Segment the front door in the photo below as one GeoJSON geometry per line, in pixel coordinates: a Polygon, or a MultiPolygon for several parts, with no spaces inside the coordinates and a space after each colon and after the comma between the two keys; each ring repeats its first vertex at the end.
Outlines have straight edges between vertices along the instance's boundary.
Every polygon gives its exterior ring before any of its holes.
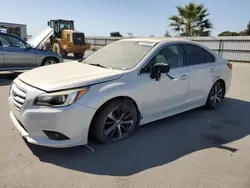
{"type": "Polygon", "coordinates": [[[189,69],[183,64],[182,51],[180,45],[170,45],[161,49],[150,61],[146,67],[146,71],[141,73],[138,79],[139,83],[138,90],[141,94],[141,112],[145,120],[148,119],[156,119],[164,117],[169,113],[180,108],[187,103],[188,99],[189,72],[189,69]],[[161,74],[160,80],[151,79],[150,74],[153,70],[153,65],[160,62],[161,63],[168,63],[170,66],[170,71],[167,76],[167,74],[161,74]]]}
{"type": "Polygon", "coordinates": [[[23,41],[16,37],[9,35],[2,35],[1,38],[2,38],[4,54],[5,62],[4,67],[9,68],[21,68],[34,67],[36,63],[35,52],[35,50],[26,48],[26,44],[23,41]]]}

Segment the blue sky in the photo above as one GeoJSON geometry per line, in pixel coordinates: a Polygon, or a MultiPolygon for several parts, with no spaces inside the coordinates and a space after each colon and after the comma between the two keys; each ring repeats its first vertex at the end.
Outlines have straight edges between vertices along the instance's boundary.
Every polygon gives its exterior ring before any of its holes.
{"type": "MultiPolygon", "coordinates": [[[[35,35],[47,27],[47,20],[60,18],[65,19],[71,19],[75,20],[76,29],[83,31],[89,36],[109,36],[109,33],[113,31],[120,31],[125,37],[128,32],[132,32],[134,36],[148,36],[152,34],[156,36],[163,36],[166,30],[173,34],[172,30],[168,26],[168,17],[177,13],[175,5],[183,5],[190,2],[190,0],[106,0],[60,0],[44,0],[40,1],[24,0],[13,0],[9,1],[1,1],[1,13],[0,22],[10,22],[27,24],[29,34],[35,35]]],[[[202,3],[206,6],[211,14],[210,18],[214,26],[211,34],[215,36],[222,31],[228,30],[235,31],[239,31],[245,29],[250,18],[250,0],[195,0],[192,2],[202,3]]]]}

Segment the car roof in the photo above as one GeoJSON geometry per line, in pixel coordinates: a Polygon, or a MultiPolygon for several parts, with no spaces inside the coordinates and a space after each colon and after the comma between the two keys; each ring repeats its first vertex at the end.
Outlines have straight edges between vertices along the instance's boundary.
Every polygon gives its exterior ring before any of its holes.
{"type": "Polygon", "coordinates": [[[127,38],[119,40],[121,41],[133,41],[144,42],[148,42],[157,43],[163,45],[169,43],[175,42],[182,43],[191,44],[202,47],[203,48],[211,52],[211,51],[212,50],[207,47],[203,45],[198,42],[186,39],[175,37],[165,37],[163,38],[149,37],[147,38],[127,38]]]}
{"type": "Polygon", "coordinates": [[[183,39],[176,37],[165,37],[161,38],[153,37],[149,37],[147,38],[129,38],[121,39],[121,41],[136,41],[140,42],[141,41],[145,42],[160,43],[176,42],[183,42],[192,44],[196,44],[201,45],[198,43],[187,39],[183,39]]]}
{"type": "Polygon", "coordinates": [[[155,43],[163,42],[167,42],[172,41],[170,42],[175,41],[189,41],[189,40],[174,38],[169,37],[168,39],[168,37],[162,38],[157,38],[153,37],[155,38],[151,37],[151,38],[149,37],[147,38],[126,38],[121,40],[126,41],[139,41],[152,42],[157,42],[155,43]]]}

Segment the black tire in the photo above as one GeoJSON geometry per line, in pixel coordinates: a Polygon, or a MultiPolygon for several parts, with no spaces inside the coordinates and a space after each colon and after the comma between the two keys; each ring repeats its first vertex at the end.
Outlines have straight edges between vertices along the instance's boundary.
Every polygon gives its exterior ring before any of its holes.
{"type": "Polygon", "coordinates": [[[80,59],[84,57],[85,53],[73,53],[75,58],[80,59]]]}
{"type": "Polygon", "coordinates": [[[45,66],[59,63],[59,60],[57,58],[49,57],[47,58],[45,58],[42,63],[41,66],[45,66]],[[50,62],[52,63],[49,63],[50,62]]]}
{"type": "Polygon", "coordinates": [[[225,88],[223,84],[221,82],[217,81],[213,86],[210,91],[207,99],[205,107],[210,110],[216,109],[220,107],[221,104],[223,99],[224,99],[225,92],[225,88]]]}
{"type": "Polygon", "coordinates": [[[95,116],[91,125],[91,131],[93,135],[100,143],[105,144],[113,143],[128,138],[133,133],[135,128],[138,123],[138,112],[136,107],[134,103],[133,103],[129,100],[114,100],[103,107],[95,116]],[[120,118],[123,114],[124,119],[119,119],[118,115],[119,111],[119,107],[121,109],[120,114],[121,114],[120,118]],[[116,115],[117,119],[118,120],[113,120],[113,119],[116,115]],[[131,124],[127,123],[131,122],[131,124]],[[112,116],[112,118],[109,117],[112,116]],[[130,116],[131,113],[131,118],[130,116]]]}
{"type": "Polygon", "coordinates": [[[67,58],[68,52],[61,48],[61,45],[57,42],[56,41],[53,45],[53,51],[56,52],[61,55],[61,57],[65,58],[66,56],[67,58]]]}

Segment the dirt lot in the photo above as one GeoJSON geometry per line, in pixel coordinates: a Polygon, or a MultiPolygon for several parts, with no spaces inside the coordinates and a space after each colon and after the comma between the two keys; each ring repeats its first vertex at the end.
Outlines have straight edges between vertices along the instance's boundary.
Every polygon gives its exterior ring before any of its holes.
{"type": "Polygon", "coordinates": [[[250,97],[250,64],[234,64],[232,86],[221,108],[215,111],[209,111],[202,109],[198,109],[146,125],[138,131],[131,138],[119,143],[105,146],[93,143],[89,145],[94,148],[94,153],[84,146],[67,149],[54,149],[35,146],[25,143],[9,119],[7,102],[8,86],[16,74],[0,74],[0,181],[0,187],[13,187],[38,188],[57,187],[64,188],[75,187],[92,188],[96,187],[105,188],[119,187],[124,188],[165,188],[169,187],[184,188],[206,187],[211,188],[219,187],[228,188],[250,188],[250,182],[250,97]]]}

